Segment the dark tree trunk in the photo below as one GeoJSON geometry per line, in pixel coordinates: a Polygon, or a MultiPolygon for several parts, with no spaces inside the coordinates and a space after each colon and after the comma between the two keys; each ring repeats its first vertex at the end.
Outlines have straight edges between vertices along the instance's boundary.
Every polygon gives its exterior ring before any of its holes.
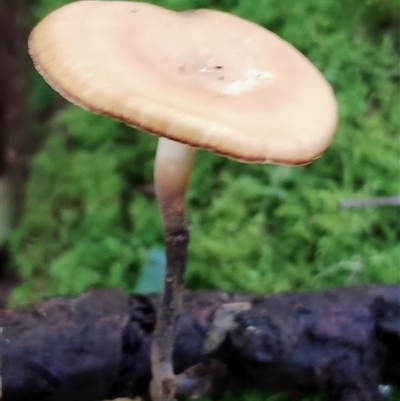
{"type": "Polygon", "coordinates": [[[9,184],[12,209],[12,224],[15,223],[22,210],[24,195],[24,185],[27,177],[29,156],[33,153],[34,144],[27,131],[26,88],[30,62],[27,52],[27,44],[28,30],[24,25],[24,13],[22,7],[22,1],[10,0],[2,0],[0,4],[0,172],[1,176],[6,176],[9,184]]]}
{"type": "MultiPolygon", "coordinates": [[[[175,370],[179,374],[181,391],[192,394],[217,393],[230,390],[261,389],[324,393],[330,401],[374,401],[379,399],[378,383],[400,385],[400,286],[378,286],[350,287],[310,293],[289,293],[264,296],[210,292],[188,292],[185,297],[184,310],[179,319],[174,357],[175,370]]],[[[146,396],[150,377],[150,348],[158,296],[128,296],[117,290],[98,290],[67,298],[53,298],[31,306],[2,312],[3,392],[6,401],[43,400],[88,401],[114,398],[118,396],[146,396]]]]}
{"type": "Polygon", "coordinates": [[[6,242],[9,231],[15,226],[22,213],[24,202],[24,191],[29,169],[29,160],[35,149],[33,138],[29,133],[27,127],[26,91],[27,79],[30,69],[30,64],[27,52],[27,44],[28,30],[24,25],[23,17],[27,14],[20,0],[0,0],[0,7],[0,179],[1,183],[0,206],[3,212],[3,217],[0,223],[1,236],[0,251],[0,309],[6,302],[8,293],[17,280],[15,273],[11,273],[8,262],[7,247],[6,242]]]}

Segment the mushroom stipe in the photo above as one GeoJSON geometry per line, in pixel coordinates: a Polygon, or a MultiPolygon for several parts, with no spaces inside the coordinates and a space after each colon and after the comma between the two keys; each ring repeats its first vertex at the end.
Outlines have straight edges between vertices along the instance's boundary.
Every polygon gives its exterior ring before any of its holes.
{"type": "Polygon", "coordinates": [[[189,239],[189,230],[185,212],[186,195],[197,147],[246,163],[270,163],[291,165],[306,164],[319,157],[330,143],[337,125],[337,104],[331,87],[321,74],[300,52],[271,32],[250,22],[224,12],[209,10],[195,10],[178,13],[151,4],[119,1],[79,1],[67,5],[49,14],[33,30],[29,39],[29,51],[38,71],[51,86],[69,101],[97,114],[105,115],[159,136],[154,172],[155,189],[161,212],[165,235],[167,265],[162,301],[159,307],[151,354],[153,380],[150,390],[153,401],[172,401],[180,382],[175,378],[172,361],[175,323],[181,309],[189,239]]]}

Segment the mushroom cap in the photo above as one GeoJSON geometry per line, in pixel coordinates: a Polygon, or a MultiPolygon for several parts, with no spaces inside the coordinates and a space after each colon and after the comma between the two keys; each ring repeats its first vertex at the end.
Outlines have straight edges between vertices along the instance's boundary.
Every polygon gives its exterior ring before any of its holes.
{"type": "Polygon", "coordinates": [[[330,86],[320,72],[296,49],[273,33],[253,23],[223,12],[208,10],[196,10],[176,13],[151,4],[119,1],[79,1],[67,5],[46,16],[32,31],[29,41],[29,50],[37,69],[54,89],[70,101],[97,114],[106,115],[152,133],[245,162],[292,164],[305,164],[318,157],[326,148],[330,142],[337,124],[337,104],[330,86]]]}

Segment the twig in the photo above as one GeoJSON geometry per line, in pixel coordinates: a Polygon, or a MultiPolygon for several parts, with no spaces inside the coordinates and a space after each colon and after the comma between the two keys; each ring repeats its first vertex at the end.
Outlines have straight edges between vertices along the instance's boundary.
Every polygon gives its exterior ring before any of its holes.
{"type": "Polygon", "coordinates": [[[386,196],[369,198],[359,199],[345,199],[340,202],[340,206],[343,208],[354,208],[374,206],[400,206],[400,195],[395,196],[386,196]]]}

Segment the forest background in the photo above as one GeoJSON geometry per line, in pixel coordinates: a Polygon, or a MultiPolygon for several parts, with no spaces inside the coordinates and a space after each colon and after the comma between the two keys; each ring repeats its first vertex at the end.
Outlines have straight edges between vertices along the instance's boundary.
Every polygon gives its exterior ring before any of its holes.
{"type": "MultiPolygon", "coordinates": [[[[310,165],[297,167],[243,164],[203,151],[198,152],[188,198],[191,238],[187,283],[188,288],[251,292],[263,294],[284,291],[306,291],[353,284],[400,283],[400,207],[387,206],[344,209],[339,206],[342,199],[400,195],[400,0],[163,0],[152,2],[174,10],[205,8],[221,9],[251,20],[275,32],[303,52],[321,71],[333,86],[340,107],[340,122],[332,144],[323,156],[310,165]]],[[[17,281],[8,300],[8,307],[37,301],[45,296],[73,294],[95,287],[119,287],[128,292],[146,292],[160,290],[164,266],[163,236],[159,212],[153,192],[152,177],[156,138],[104,117],[95,116],[67,103],[47,85],[28,63],[24,93],[25,107],[24,133],[33,150],[25,160],[27,173],[18,203],[13,201],[17,195],[11,180],[2,179],[2,239],[8,251],[8,263],[17,281]]],[[[64,0],[20,0],[22,12],[19,16],[27,31],[49,12],[70,1],[64,0]]],[[[288,400],[293,398],[284,394],[247,394],[225,396],[234,401],[288,400]]],[[[393,393],[387,400],[400,400],[400,394],[393,393]]],[[[309,396],[303,400],[318,400],[309,396]]]]}

